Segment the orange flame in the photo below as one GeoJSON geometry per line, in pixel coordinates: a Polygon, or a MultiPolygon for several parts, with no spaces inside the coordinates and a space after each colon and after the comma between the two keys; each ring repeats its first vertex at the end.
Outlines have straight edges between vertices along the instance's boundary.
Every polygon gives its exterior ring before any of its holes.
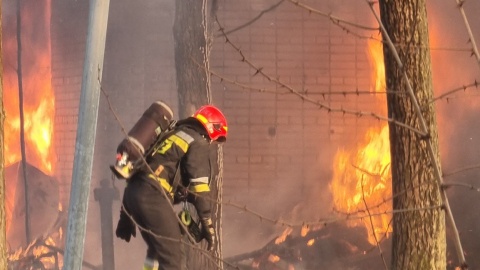
{"type": "Polygon", "coordinates": [[[268,258],[269,261],[273,263],[275,263],[279,261],[280,261],[280,257],[276,255],[270,254],[268,258]]]}
{"type": "Polygon", "coordinates": [[[286,240],[287,236],[291,234],[293,231],[294,230],[290,227],[287,227],[284,231],[281,236],[280,236],[275,240],[275,244],[279,244],[282,243],[286,240]]]}
{"type": "MultiPolygon", "coordinates": [[[[381,128],[370,128],[365,135],[365,141],[355,149],[347,151],[342,149],[337,152],[334,161],[333,176],[330,188],[333,194],[335,208],[339,211],[347,213],[362,213],[367,214],[367,210],[373,216],[359,220],[354,220],[349,222],[349,226],[365,226],[368,233],[368,240],[371,244],[375,245],[383,235],[386,235],[393,230],[389,223],[391,218],[391,214],[379,214],[391,211],[391,205],[384,202],[391,197],[390,149],[389,134],[388,124],[386,124],[381,128]]],[[[369,42],[369,55],[374,68],[372,83],[375,87],[375,92],[385,91],[385,70],[381,43],[369,42]]]]}
{"type": "Polygon", "coordinates": [[[50,248],[56,246],[56,241],[53,239],[62,239],[63,235],[62,227],[58,231],[53,233],[48,237],[42,241],[35,241],[31,243],[25,248],[20,248],[9,254],[7,256],[8,261],[13,262],[21,260],[23,258],[33,256],[34,260],[38,261],[45,267],[49,269],[56,265],[61,266],[63,265],[63,260],[62,256],[53,255],[59,251],[57,251],[50,248]]]}
{"type": "Polygon", "coordinates": [[[309,227],[304,225],[303,227],[302,225],[301,232],[301,236],[304,237],[307,235],[310,230],[310,229],[309,227]]]}
{"type": "MultiPolygon", "coordinates": [[[[384,203],[386,199],[391,196],[390,165],[390,153],[388,135],[388,126],[384,126],[379,133],[375,128],[370,129],[366,135],[366,143],[355,151],[349,152],[339,150],[336,155],[334,160],[335,164],[333,179],[330,187],[334,195],[334,205],[338,211],[351,213],[357,211],[365,212],[367,206],[371,214],[388,212],[392,207],[384,203]]],[[[368,239],[371,244],[375,244],[375,237],[378,239],[384,234],[392,231],[392,227],[388,225],[392,215],[384,215],[372,216],[372,219],[366,218],[362,220],[352,221],[348,224],[352,226],[359,226],[364,225],[368,232],[368,239]]]]}
{"type": "MultiPolygon", "coordinates": [[[[16,23],[16,12],[10,12],[3,18],[2,53],[4,61],[4,69],[3,78],[5,114],[4,139],[5,155],[4,166],[6,167],[22,160],[20,133],[21,118],[20,110],[19,77],[22,83],[23,125],[24,131],[25,159],[29,164],[37,168],[47,175],[53,175],[55,168],[55,153],[53,143],[53,136],[55,109],[55,98],[52,86],[50,26],[51,16],[51,0],[41,1],[23,1],[21,7],[21,28],[19,32],[16,23]],[[21,54],[21,71],[18,64],[17,35],[20,31],[22,46],[21,54]]],[[[17,185],[17,179],[7,179],[7,189],[5,202],[6,208],[6,227],[8,232],[11,223],[17,185]]]]}
{"type": "MultiPolygon", "coordinates": [[[[31,11],[39,6],[22,7],[22,72],[22,83],[25,147],[27,156],[26,160],[32,165],[38,168],[47,175],[52,175],[55,163],[55,153],[52,144],[55,110],[55,99],[51,81],[51,64],[50,37],[50,0],[47,0],[43,10],[37,11],[31,11]],[[39,30],[43,31],[40,35],[39,30]],[[46,38],[37,38],[41,36],[46,38]]],[[[4,57],[6,63],[4,73],[4,101],[6,113],[5,130],[5,167],[21,160],[20,133],[20,120],[18,78],[17,67],[17,35],[11,31],[4,34],[4,57]]],[[[5,28],[16,29],[13,25],[14,18],[7,22],[5,28]]]]}
{"type": "Polygon", "coordinates": [[[383,44],[379,42],[375,42],[370,39],[368,48],[369,52],[370,62],[373,62],[374,76],[373,80],[375,86],[374,91],[380,92],[386,90],[385,73],[385,68],[383,54],[383,44]]]}

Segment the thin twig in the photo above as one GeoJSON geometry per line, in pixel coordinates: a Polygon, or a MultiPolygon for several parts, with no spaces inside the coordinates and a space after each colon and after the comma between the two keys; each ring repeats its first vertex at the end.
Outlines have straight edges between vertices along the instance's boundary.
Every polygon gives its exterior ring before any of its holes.
{"type": "Polygon", "coordinates": [[[449,183],[444,183],[442,187],[445,189],[446,189],[453,186],[457,186],[466,187],[470,189],[470,190],[474,190],[478,192],[480,192],[480,188],[478,188],[470,184],[458,182],[447,182],[449,183]]]}
{"type": "Polygon", "coordinates": [[[480,164],[476,164],[476,165],[469,166],[461,168],[451,172],[443,174],[444,178],[452,176],[452,175],[467,171],[469,170],[478,169],[480,168],[480,164]]]}
{"type": "Polygon", "coordinates": [[[458,7],[464,21],[469,37],[469,41],[471,42],[472,46],[473,55],[475,55],[477,62],[480,68],[480,56],[475,40],[474,36],[464,10],[463,5],[465,2],[465,0],[456,0],[457,4],[457,8],[458,7]]]}
{"type": "Polygon", "coordinates": [[[364,179],[363,175],[362,174],[361,184],[362,194],[362,199],[364,203],[366,210],[369,216],[370,225],[372,230],[372,233],[376,243],[376,245],[380,253],[380,256],[383,262],[385,269],[388,270],[388,267],[379,242],[375,231],[375,226],[374,226],[372,217],[367,203],[365,198],[363,178],[364,179]]]}

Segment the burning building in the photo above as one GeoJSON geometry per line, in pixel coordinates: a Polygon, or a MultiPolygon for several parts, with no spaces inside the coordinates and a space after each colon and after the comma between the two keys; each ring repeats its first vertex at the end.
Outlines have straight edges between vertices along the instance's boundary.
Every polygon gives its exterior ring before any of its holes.
{"type": "MultiPolygon", "coordinates": [[[[231,136],[224,148],[224,198],[273,220],[309,221],[361,211],[367,207],[380,213],[389,212],[390,187],[388,130],[385,122],[366,115],[360,117],[354,112],[369,112],[386,115],[381,60],[381,45],[373,16],[366,3],[359,1],[304,1],[307,7],[296,6],[290,1],[261,0],[257,1],[218,1],[215,37],[211,53],[212,101],[224,110],[229,121],[231,136]],[[259,69],[246,65],[245,58],[259,69]],[[367,25],[368,29],[358,28],[353,25],[367,25]]],[[[88,1],[22,0],[19,8],[16,1],[3,1],[4,102],[7,116],[5,135],[8,195],[7,204],[8,237],[13,249],[25,251],[29,243],[47,231],[43,238],[51,246],[62,248],[65,211],[69,201],[88,15],[88,1]],[[22,68],[19,72],[17,56],[19,34],[23,45],[21,52],[22,68]],[[32,226],[27,237],[27,214],[31,223],[42,224],[40,233],[32,226]],[[22,75],[23,109],[19,97],[18,73],[22,75]],[[17,28],[17,9],[21,11],[21,32],[17,28]],[[25,146],[23,158],[21,145],[25,146]]],[[[117,122],[107,103],[107,96],[101,96],[92,179],[92,193],[104,183],[111,189],[121,194],[124,183],[112,180],[108,166],[112,161],[117,144],[123,138],[122,127],[130,127],[153,100],[163,99],[178,111],[175,75],[174,42],[172,32],[174,1],[133,1],[121,0],[110,3],[110,9],[102,86],[122,123],[117,122]]],[[[353,262],[366,252],[381,261],[375,249],[375,239],[388,242],[390,216],[386,213],[375,218],[328,224],[326,228],[311,229],[305,241],[300,230],[291,232],[289,240],[277,244],[274,240],[288,228],[262,221],[249,211],[226,206],[224,210],[223,244],[225,257],[234,257],[260,250],[265,246],[276,245],[286,248],[302,246],[303,262],[297,264],[287,258],[299,258],[291,253],[269,252],[255,254],[249,267],[264,265],[265,269],[308,269],[319,257],[341,268],[343,262],[353,262]]],[[[472,57],[467,33],[455,4],[439,3],[428,6],[431,31],[434,83],[436,96],[478,81],[479,69],[472,57]]],[[[478,121],[474,116],[479,111],[478,90],[466,87],[465,91],[453,93],[435,101],[439,112],[442,163],[446,174],[478,162],[478,121]]],[[[478,202],[478,194],[453,188],[449,193],[468,259],[479,250],[478,215],[468,207],[478,202]]],[[[94,269],[106,264],[100,253],[102,226],[98,196],[90,196],[84,259],[86,268],[94,269]]],[[[144,256],[142,240],[137,238],[128,244],[112,238],[116,269],[131,269],[139,266],[144,256]]],[[[453,173],[450,179],[479,186],[477,169],[453,173]]],[[[478,3],[465,4],[470,20],[478,20],[478,3]]],[[[117,221],[120,202],[113,196],[113,225],[117,221]]]]}

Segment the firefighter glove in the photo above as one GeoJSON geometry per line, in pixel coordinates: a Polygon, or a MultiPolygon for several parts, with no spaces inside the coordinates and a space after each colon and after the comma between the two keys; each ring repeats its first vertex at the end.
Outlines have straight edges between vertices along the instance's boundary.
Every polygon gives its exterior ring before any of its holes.
{"type": "Polygon", "coordinates": [[[202,218],[201,221],[202,229],[202,233],[208,244],[207,249],[207,251],[212,251],[214,248],[215,243],[216,245],[215,230],[213,226],[213,223],[211,218],[202,218]]]}
{"type": "Polygon", "coordinates": [[[131,238],[131,236],[136,237],[136,228],[135,224],[125,212],[123,209],[120,212],[120,218],[117,225],[116,232],[116,236],[121,239],[126,240],[124,241],[129,242],[131,238]]]}

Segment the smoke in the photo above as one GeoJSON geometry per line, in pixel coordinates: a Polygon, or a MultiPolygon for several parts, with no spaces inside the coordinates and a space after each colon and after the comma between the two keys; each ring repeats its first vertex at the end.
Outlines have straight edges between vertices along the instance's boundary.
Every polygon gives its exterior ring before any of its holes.
{"type": "MultiPolygon", "coordinates": [[[[439,2],[428,6],[429,10],[429,20],[432,51],[433,80],[435,95],[438,96],[449,91],[474,83],[480,76],[480,68],[471,52],[472,45],[469,41],[467,30],[459,11],[454,2],[439,2]]],[[[473,87],[452,94],[445,98],[436,101],[438,113],[442,160],[447,167],[460,165],[457,158],[453,156],[455,152],[472,149],[475,135],[471,133],[477,125],[476,113],[480,108],[477,89],[473,87]],[[464,139],[460,136],[462,132],[471,135],[464,139]]],[[[480,4],[471,2],[464,6],[468,14],[473,14],[480,9],[480,4]]],[[[471,27],[479,24],[476,16],[469,16],[471,27]]],[[[475,38],[480,36],[480,29],[473,29],[475,38]]]]}
{"type": "MultiPolygon", "coordinates": [[[[454,93],[443,99],[436,101],[441,160],[443,172],[448,176],[443,180],[447,183],[459,183],[463,185],[480,186],[480,172],[479,168],[467,170],[463,169],[480,164],[480,120],[478,116],[480,109],[479,89],[475,87],[470,87],[454,93]]],[[[454,1],[441,1],[436,3],[428,2],[430,32],[432,37],[431,42],[432,47],[437,49],[432,51],[432,58],[435,95],[438,96],[449,91],[471,84],[480,79],[480,66],[471,52],[472,45],[463,19],[454,1]],[[470,51],[458,50],[459,49],[470,49],[470,51]]],[[[475,256],[480,250],[478,225],[480,221],[475,207],[480,201],[479,193],[460,186],[454,186],[447,190],[449,200],[459,233],[469,268],[474,269],[479,267],[480,263],[475,256]]],[[[477,14],[480,10],[480,2],[468,2],[463,5],[475,38],[480,37],[479,23],[477,14]]],[[[456,252],[454,248],[452,229],[447,221],[447,233],[449,256],[451,260],[456,261],[456,252]]]]}
{"type": "MultiPolygon", "coordinates": [[[[229,183],[223,198],[249,209],[245,211],[238,207],[224,206],[223,244],[225,257],[261,248],[286,228],[265,220],[308,221],[327,217],[331,210],[331,195],[327,185],[331,179],[332,161],[338,142],[321,145],[320,141],[329,135],[308,134],[312,131],[305,128],[300,139],[281,141],[265,151],[265,155],[280,157],[276,147],[294,142],[299,144],[292,146],[303,150],[289,153],[292,163],[282,163],[285,171],[280,182],[278,174],[266,175],[263,183],[229,183]],[[306,137],[319,143],[314,145],[299,143],[306,137]],[[247,211],[252,211],[262,216],[258,216],[247,211]]],[[[112,1],[110,11],[103,88],[111,94],[110,98],[127,128],[132,125],[153,100],[162,99],[176,107],[175,83],[172,34],[173,10],[173,1],[157,1],[151,0],[140,3],[133,1],[112,1]]],[[[453,171],[467,165],[479,163],[480,143],[480,120],[476,117],[480,108],[477,89],[472,88],[452,94],[449,100],[444,99],[437,101],[441,155],[444,172],[453,171]]],[[[81,62],[72,51],[72,43],[85,42],[81,38],[86,26],[85,8],[79,13],[78,8],[82,1],[66,1],[62,3],[54,1],[55,7],[66,9],[55,12],[53,29],[57,29],[56,43],[65,38],[64,45],[56,44],[56,57],[68,64],[60,67],[57,61],[53,66],[65,73],[77,68],[81,74],[81,62]]],[[[472,56],[464,51],[439,49],[432,51],[435,96],[479,79],[479,68],[472,56]]],[[[429,2],[429,17],[433,48],[466,48],[470,46],[466,29],[453,0],[429,2]]],[[[121,132],[102,96],[92,188],[97,187],[101,179],[109,179],[108,164],[112,162],[116,146],[122,136],[121,132]]],[[[480,221],[473,209],[479,202],[478,193],[453,187],[449,192],[455,217],[462,233],[462,238],[471,241],[464,244],[467,255],[480,252],[478,228],[480,221]]],[[[134,269],[140,266],[145,255],[146,246],[139,235],[128,243],[114,237],[115,255],[117,269],[134,269]]],[[[84,257],[88,262],[97,262],[101,260],[99,249],[101,232],[98,202],[90,201],[84,257]]],[[[357,19],[359,23],[370,25],[373,18],[366,5],[357,11],[350,0],[321,2],[318,9],[329,10],[347,20],[357,19]]],[[[56,80],[61,82],[61,90],[55,94],[75,96],[63,98],[63,107],[71,107],[77,96],[69,92],[80,85],[72,85],[71,81],[79,80],[79,73],[62,77],[57,75],[56,80]]],[[[445,179],[464,182],[480,186],[478,170],[470,170],[445,179]]],[[[469,1],[465,5],[473,26],[478,26],[479,3],[469,1]]],[[[345,121],[345,139],[354,138],[358,121],[346,120],[344,116],[332,119],[345,121]]],[[[222,55],[226,59],[216,62],[221,68],[238,63],[237,55],[222,55]]],[[[237,96],[222,92],[228,109],[236,110],[237,96]]],[[[4,17],[14,11],[13,1],[6,1],[2,6],[4,17]]],[[[244,23],[241,13],[227,11],[233,22],[244,23]]],[[[277,9],[287,14],[297,8],[285,2],[277,9]]],[[[120,202],[115,200],[113,210],[114,227],[117,223],[120,202]]],[[[326,119],[333,116],[324,112],[307,116],[317,119],[326,119]]],[[[269,18],[269,26],[273,29],[283,15],[269,18]]],[[[306,79],[322,81],[324,70],[317,70],[315,76],[306,79]]],[[[328,37],[305,33],[304,40],[311,38],[323,39],[328,37]]],[[[71,137],[59,137],[62,143],[71,143],[71,137]]],[[[302,18],[312,23],[314,15],[310,14],[302,18]]],[[[285,107],[304,106],[300,102],[296,104],[285,103],[285,107]]],[[[247,38],[257,42],[259,38],[257,33],[247,38]]],[[[231,123],[243,127],[239,117],[231,123]]],[[[262,42],[274,37],[262,34],[262,42]]],[[[257,101],[254,95],[249,101],[262,103],[267,100],[257,101]]],[[[63,185],[67,186],[71,178],[65,177],[63,185]]],[[[234,75],[238,76],[244,69],[236,69],[234,75]]],[[[123,185],[116,185],[122,196],[123,185]]],[[[70,114],[60,112],[58,119],[70,114]]],[[[291,42],[304,42],[300,39],[292,38],[291,42]]],[[[221,8],[231,8],[226,1],[221,8]]],[[[74,44],[76,51],[81,51],[81,46],[74,44]]],[[[245,51],[255,45],[242,46],[245,51]]],[[[289,35],[300,31],[297,26],[289,35]]],[[[73,158],[68,152],[61,157],[73,158]]],[[[475,37],[480,36],[478,27],[475,31],[475,37]]],[[[247,119],[257,118],[253,112],[246,112],[254,115],[247,119]]],[[[225,52],[214,46],[214,51],[225,52]]],[[[69,129],[65,120],[63,129],[69,129]]],[[[225,151],[226,158],[233,153],[225,151]]],[[[261,141],[262,146],[271,142],[261,141]]],[[[279,1],[263,1],[273,4],[279,1]]],[[[276,33],[289,30],[273,30],[276,33]]],[[[319,48],[327,43],[318,43],[319,48]]],[[[290,108],[279,108],[283,112],[290,108]]],[[[342,32],[337,27],[332,30],[342,32]]],[[[278,124],[273,119],[272,126],[278,124]]],[[[268,167],[268,162],[260,165],[268,167]]],[[[325,134],[335,131],[327,130],[325,134]]],[[[310,57],[307,53],[304,60],[310,57]]]]}

